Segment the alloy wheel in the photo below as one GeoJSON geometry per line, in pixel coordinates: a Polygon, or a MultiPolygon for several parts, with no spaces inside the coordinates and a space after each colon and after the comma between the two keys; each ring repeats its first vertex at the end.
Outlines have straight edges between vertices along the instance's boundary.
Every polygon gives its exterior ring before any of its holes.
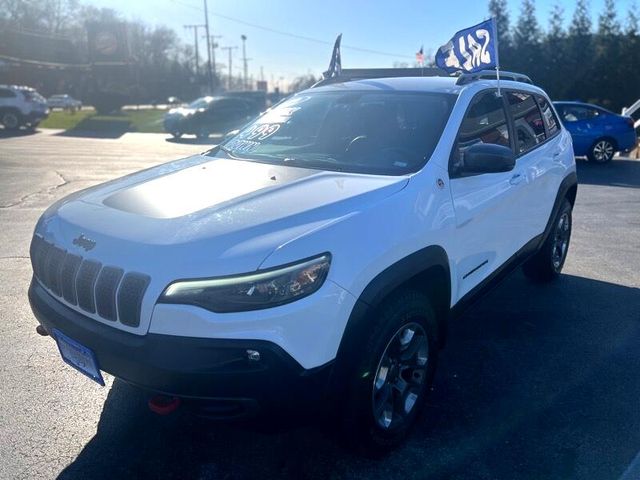
{"type": "Polygon", "coordinates": [[[605,140],[599,140],[593,148],[593,155],[594,159],[598,162],[606,162],[612,159],[614,154],[614,147],[609,141],[605,140]]]}
{"type": "Polygon", "coordinates": [[[372,404],[374,417],[377,425],[383,429],[388,430],[402,424],[415,408],[427,380],[427,367],[429,351],[429,344],[427,335],[423,327],[418,322],[411,322],[402,326],[393,336],[386,346],[377,368],[373,383],[372,404]]]}
{"type": "Polygon", "coordinates": [[[556,225],[554,233],[554,238],[552,248],[552,263],[555,270],[558,271],[562,265],[567,254],[570,235],[570,218],[568,212],[564,212],[560,217],[556,225]]]}

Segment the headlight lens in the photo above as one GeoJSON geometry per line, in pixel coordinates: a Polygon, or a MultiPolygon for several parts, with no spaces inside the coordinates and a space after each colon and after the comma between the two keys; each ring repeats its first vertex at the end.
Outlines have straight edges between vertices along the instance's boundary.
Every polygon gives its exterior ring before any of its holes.
{"type": "Polygon", "coordinates": [[[276,268],[243,275],[205,279],[176,281],[168,286],[160,297],[159,302],[195,305],[219,313],[248,311],[273,307],[289,303],[314,293],[321,287],[327,277],[331,260],[330,254],[326,253],[319,256],[276,268]]]}

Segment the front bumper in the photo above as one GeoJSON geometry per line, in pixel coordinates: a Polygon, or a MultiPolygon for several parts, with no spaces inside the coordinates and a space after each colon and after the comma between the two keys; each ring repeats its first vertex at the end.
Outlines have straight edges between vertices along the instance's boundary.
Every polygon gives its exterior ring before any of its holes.
{"type": "Polygon", "coordinates": [[[29,298],[32,309],[40,324],[49,332],[56,328],[94,351],[101,369],[124,381],[151,391],[179,397],[215,401],[219,407],[214,416],[225,417],[242,417],[262,413],[283,412],[287,413],[316,411],[323,405],[333,364],[329,363],[309,370],[305,369],[282,349],[271,342],[254,340],[212,339],[175,336],[151,333],[141,336],[122,331],[94,321],[60,303],[33,278],[29,291],[29,298]],[[247,349],[260,352],[260,361],[248,359],[247,349]]]}

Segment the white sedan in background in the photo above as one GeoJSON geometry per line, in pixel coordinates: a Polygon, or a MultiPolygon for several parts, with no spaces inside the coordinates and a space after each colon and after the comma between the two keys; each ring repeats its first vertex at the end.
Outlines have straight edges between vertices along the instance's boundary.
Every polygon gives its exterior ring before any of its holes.
{"type": "Polygon", "coordinates": [[[80,110],[82,106],[82,102],[74,98],[67,94],[58,94],[50,97],[47,101],[49,109],[60,108],[64,110],[69,110],[73,111],[80,110]]]}

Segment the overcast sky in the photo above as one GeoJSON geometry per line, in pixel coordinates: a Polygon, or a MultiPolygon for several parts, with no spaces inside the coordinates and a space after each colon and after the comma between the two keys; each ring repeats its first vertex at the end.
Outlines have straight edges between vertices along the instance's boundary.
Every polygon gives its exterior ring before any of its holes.
{"type": "MultiPolygon", "coordinates": [[[[327,66],[333,41],[338,33],[343,33],[343,67],[390,67],[395,62],[413,62],[417,50],[424,44],[425,52],[434,51],[456,31],[479,22],[488,17],[487,8],[488,0],[405,1],[397,0],[323,0],[319,1],[297,0],[209,0],[209,15],[213,34],[222,36],[218,41],[221,47],[241,46],[241,34],[247,35],[247,54],[250,73],[258,80],[262,66],[266,80],[289,79],[309,72],[319,75],[327,66]],[[350,46],[371,51],[353,50],[350,46]]],[[[184,42],[193,43],[193,33],[185,30],[182,25],[204,23],[203,0],[83,0],[98,7],[109,7],[121,12],[127,19],[138,19],[152,25],[166,25],[176,30],[184,42]]],[[[571,0],[538,0],[536,4],[539,20],[544,27],[547,23],[549,11],[554,3],[560,3],[565,9],[565,19],[567,23],[573,13],[575,2],[571,0]]],[[[626,21],[626,13],[633,0],[617,0],[618,15],[622,22],[626,21]]],[[[520,0],[509,0],[509,11],[513,24],[519,12],[520,0]]],[[[590,3],[594,24],[605,0],[592,0],[590,3]]],[[[233,70],[237,76],[241,68],[241,49],[233,51],[233,70]]],[[[217,49],[217,63],[228,63],[228,52],[217,49]]],[[[201,49],[201,56],[205,57],[205,50],[201,49]]]]}

